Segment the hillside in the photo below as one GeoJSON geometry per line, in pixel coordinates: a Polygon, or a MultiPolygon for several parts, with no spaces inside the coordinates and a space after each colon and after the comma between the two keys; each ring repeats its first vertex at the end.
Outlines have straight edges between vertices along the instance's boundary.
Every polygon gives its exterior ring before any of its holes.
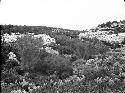
{"type": "Polygon", "coordinates": [[[1,69],[1,85],[2,93],[124,93],[125,91],[125,20],[119,22],[115,21],[111,22],[107,22],[99,25],[95,28],[85,31],[72,30],[60,28],[41,26],[28,26],[6,25],[1,25],[1,64],[2,62],[1,69]]]}

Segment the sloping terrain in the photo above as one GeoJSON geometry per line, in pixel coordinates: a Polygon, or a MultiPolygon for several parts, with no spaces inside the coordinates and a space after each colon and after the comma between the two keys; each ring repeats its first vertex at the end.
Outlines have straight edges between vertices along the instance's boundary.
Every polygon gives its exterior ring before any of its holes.
{"type": "Polygon", "coordinates": [[[111,22],[107,22],[99,25],[96,29],[91,29],[88,31],[80,31],[57,28],[42,26],[23,26],[5,25],[1,25],[2,30],[1,31],[1,57],[2,61],[1,70],[1,85],[2,93],[124,93],[125,91],[125,20],[119,22],[115,21],[111,22]]]}

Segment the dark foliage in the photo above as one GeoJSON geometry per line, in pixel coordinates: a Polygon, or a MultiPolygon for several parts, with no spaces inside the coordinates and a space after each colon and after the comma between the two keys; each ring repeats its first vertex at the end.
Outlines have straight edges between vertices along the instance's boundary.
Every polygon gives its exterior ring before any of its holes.
{"type": "Polygon", "coordinates": [[[20,61],[20,56],[18,50],[19,49],[14,48],[13,45],[7,43],[3,41],[1,41],[1,57],[2,65],[5,64],[9,57],[8,55],[11,51],[12,52],[16,55],[17,60],[20,61]]]}
{"type": "Polygon", "coordinates": [[[97,26],[104,29],[101,30],[104,31],[102,30],[106,31],[111,31],[111,30],[116,34],[120,33],[124,33],[125,31],[125,26],[124,22],[125,20],[119,22],[115,21],[111,22],[110,21],[105,23],[103,23],[99,25],[97,26]],[[115,25],[114,26],[114,24],[115,24],[115,25]],[[122,25],[121,26],[121,24],[122,24],[122,25]]]}
{"type": "Polygon", "coordinates": [[[7,60],[5,65],[3,66],[7,69],[10,69],[16,67],[16,66],[20,66],[20,64],[17,64],[19,63],[15,60],[7,60]]]}
{"type": "Polygon", "coordinates": [[[66,78],[71,75],[73,75],[73,71],[71,63],[69,60],[64,58],[60,56],[51,56],[47,57],[45,60],[42,60],[38,62],[34,65],[34,69],[33,70],[36,74],[37,72],[45,75],[50,75],[55,73],[55,71],[57,75],[60,79],[61,77],[62,76],[62,78],[64,78],[64,74],[63,77],[62,74],[66,73],[65,74],[65,78],[66,78]]]}
{"type": "Polygon", "coordinates": [[[57,50],[58,50],[60,54],[66,54],[70,55],[73,54],[74,51],[68,46],[58,46],[57,50]]]}
{"type": "Polygon", "coordinates": [[[72,55],[70,61],[73,62],[71,61],[75,61],[79,58],[75,55],[72,55]]]}
{"type": "Polygon", "coordinates": [[[33,70],[34,73],[39,73],[44,75],[48,75],[49,74],[48,71],[50,68],[47,64],[42,64],[42,62],[39,62],[35,64],[33,70]]]}
{"type": "Polygon", "coordinates": [[[52,32],[53,30],[55,34],[64,34],[68,36],[74,37],[78,37],[76,36],[81,32],[79,31],[71,30],[67,29],[57,28],[42,26],[27,26],[23,25],[25,26],[10,25],[1,25],[2,31],[1,29],[2,33],[9,33],[7,34],[13,33],[17,33],[18,32],[22,34],[29,32],[29,33],[40,34],[46,34],[52,36],[53,36],[53,32],[52,32]],[[68,32],[69,31],[71,32],[68,32]]]}
{"type": "Polygon", "coordinates": [[[2,71],[1,75],[1,77],[2,75],[1,80],[8,84],[12,83],[15,84],[17,79],[18,81],[19,79],[19,77],[18,77],[13,69],[8,69],[10,70],[5,69],[5,71],[2,71]]]}
{"type": "Polygon", "coordinates": [[[51,56],[51,54],[47,52],[46,51],[45,49],[41,49],[39,55],[40,59],[43,60],[48,56],[51,56]]]}
{"type": "Polygon", "coordinates": [[[5,64],[6,60],[9,58],[8,55],[12,50],[12,47],[8,44],[3,41],[2,40],[1,47],[1,58],[2,64],[5,64]]]}
{"type": "Polygon", "coordinates": [[[125,37],[121,44],[124,44],[125,46],[125,37]]]}
{"type": "Polygon", "coordinates": [[[58,72],[57,75],[59,78],[60,79],[64,79],[68,78],[68,77],[73,75],[73,69],[68,67],[66,67],[62,69],[58,69],[60,70],[56,72],[58,72]]]}
{"type": "Polygon", "coordinates": [[[29,91],[28,87],[30,86],[28,85],[24,85],[24,87],[23,85],[21,89],[26,91],[27,93],[29,91]]]}
{"type": "Polygon", "coordinates": [[[14,84],[16,82],[17,78],[13,76],[10,77],[5,79],[4,78],[4,82],[8,84],[13,83],[14,84]]]}
{"type": "Polygon", "coordinates": [[[21,68],[22,67],[18,66],[14,68],[17,74],[23,76],[25,74],[26,70],[21,68]]]}
{"type": "Polygon", "coordinates": [[[107,47],[102,43],[98,40],[94,39],[93,40],[81,41],[78,42],[78,41],[74,43],[74,46],[73,44],[72,49],[76,55],[80,58],[83,58],[87,60],[93,56],[93,55],[102,54],[106,52],[107,50],[108,52],[108,47],[107,47]]]}

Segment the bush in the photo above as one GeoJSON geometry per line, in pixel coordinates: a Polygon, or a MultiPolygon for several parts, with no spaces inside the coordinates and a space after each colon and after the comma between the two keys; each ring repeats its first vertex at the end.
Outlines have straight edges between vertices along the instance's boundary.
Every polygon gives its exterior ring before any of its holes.
{"type": "Polygon", "coordinates": [[[15,55],[16,53],[16,57],[19,62],[20,60],[20,56],[18,52],[18,50],[13,47],[12,43],[7,43],[3,41],[1,43],[1,59],[2,63],[1,61],[2,65],[1,63],[2,70],[5,69],[10,69],[16,66],[19,66],[21,64],[17,64],[19,63],[15,60],[7,60],[9,59],[9,55],[7,55],[11,52],[14,52],[15,55]]]}
{"type": "Polygon", "coordinates": [[[107,52],[108,50],[109,52],[109,48],[100,41],[98,41],[94,46],[97,52],[101,54],[103,54],[107,52]]]}
{"type": "Polygon", "coordinates": [[[54,37],[56,41],[56,44],[60,44],[61,46],[65,46],[69,45],[71,40],[68,36],[64,35],[57,35],[54,37]]]}
{"type": "Polygon", "coordinates": [[[35,63],[32,70],[33,73],[37,73],[45,75],[49,75],[48,70],[51,68],[46,64],[42,63],[42,61],[38,61],[40,62],[35,63]]]}
{"type": "Polygon", "coordinates": [[[47,57],[43,60],[40,61],[34,65],[34,71],[37,72],[41,73],[45,75],[55,74],[54,73],[56,72],[58,77],[61,79],[63,78],[67,78],[69,76],[73,74],[72,66],[71,62],[67,59],[61,56],[49,56],[47,57]],[[63,77],[65,76],[61,74],[64,74],[64,72],[66,77],[63,77]]]}
{"type": "Polygon", "coordinates": [[[75,55],[76,55],[80,58],[84,58],[86,60],[90,59],[90,57],[91,59],[93,55],[102,54],[107,52],[108,51],[108,47],[107,47],[102,43],[100,43],[102,42],[96,39],[89,39],[86,41],[80,41],[76,40],[75,42],[75,39],[71,46],[72,51],[73,50],[75,55]]]}
{"type": "Polygon", "coordinates": [[[40,60],[44,60],[46,57],[51,56],[51,54],[47,52],[46,51],[45,49],[41,49],[39,54],[40,60]]]}
{"type": "Polygon", "coordinates": [[[60,54],[66,54],[70,55],[73,54],[73,50],[68,46],[58,46],[59,55],[60,54]]]}
{"type": "Polygon", "coordinates": [[[14,68],[17,74],[23,76],[25,74],[26,70],[21,68],[22,67],[18,66],[14,68]]]}
{"type": "Polygon", "coordinates": [[[87,42],[82,43],[84,42],[77,42],[77,44],[76,42],[72,48],[73,51],[74,49],[74,54],[78,56],[80,58],[89,59],[89,57],[93,54],[95,54],[95,50],[92,44],[87,42]]]}
{"type": "Polygon", "coordinates": [[[3,66],[7,69],[10,69],[16,67],[16,66],[20,66],[20,64],[17,64],[19,63],[15,60],[7,60],[6,64],[3,66]]]}
{"type": "Polygon", "coordinates": [[[10,57],[8,57],[9,52],[11,52],[13,50],[11,46],[5,42],[3,41],[2,40],[1,47],[1,58],[2,64],[5,64],[6,60],[10,57]]]}
{"type": "Polygon", "coordinates": [[[88,89],[90,87],[91,87],[90,90],[97,91],[95,92],[100,91],[100,93],[106,91],[108,90],[106,89],[108,89],[114,93],[116,91],[123,91],[124,89],[124,83],[123,83],[125,79],[124,72],[121,71],[124,71],[124,63],[119,59],[114,56],[105,55],[108,57],[103,60],[101,59],[95,59],[86,61],[82,59],[83,60],[77,60],[74,62],[73,63],[75,66],[74,65],[75,75],[82,77],[80,76],[85,76],[84,82],[89,83],[88,89]],[[94,89],[91,88],[94,87],[94,89]]]}
{"type": "Polygon", "coordinates": [[[23,35],[22,37],[17,39],[17,40],[13,45],[15,48],[19,50],[19,52],[21,59],[20,57],[21,61],[22,67],[27,68],[32,67],[36,62],[40,60],[39,55],[40,54],[39,47],[40,49],[43,45],[43,41],[42,38],[34,38],[33,35],[28,35],[27,33],[24,37],[23,35]]]}

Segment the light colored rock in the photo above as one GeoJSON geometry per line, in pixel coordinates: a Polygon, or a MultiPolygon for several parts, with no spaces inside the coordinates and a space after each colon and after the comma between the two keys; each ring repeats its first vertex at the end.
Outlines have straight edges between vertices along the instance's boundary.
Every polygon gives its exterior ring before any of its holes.
{"type": "Polygon", "coordinates": [[[79,35],[79,39],[86,38],[97,38],[97,39],[105,41],[111,43],[120,43],[124,40],[125,36],[125,33],[119,33],[118,35],[116,34],[109,34],[111,35],[107,34],[110,32],[106,31],[99,31],[95,32],[90,32],[80,33],[79,35]]]}

